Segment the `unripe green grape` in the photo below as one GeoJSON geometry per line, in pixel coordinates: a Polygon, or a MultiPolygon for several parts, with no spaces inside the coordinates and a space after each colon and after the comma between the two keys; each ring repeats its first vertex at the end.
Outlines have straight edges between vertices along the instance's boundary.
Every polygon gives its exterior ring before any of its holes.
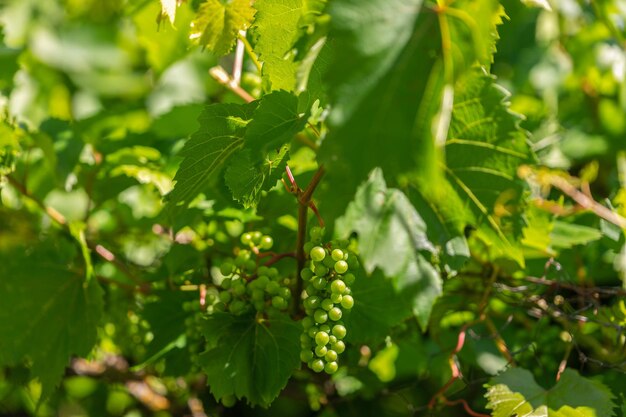
{"type": "Polygon", "coordinates": [[[350,273],[343,275],[343,280],[347,286],[349,286],[353,284],[355,280],[355,278],[354,274],[350,273]]]}
{"type": "Polygon", "coordinates": [[[315,347],[315,355],[319,357],[324,357],[326,354],[328,350],[329,349],[325,346],[321,346],[319,345],[315,347]]]}
{"type": "Polygon", "coordinates": [[[307,242],[303,245],[303,249],[305,253],[309,253],[309,255],[311,251],[316,245],[312,242],[307,242]]]}
{"type": "Polygon", "coordinates": [[[332,335],[336,336],[338,339],[342,339],[346,336],[347,332],[347,330],[345,326],[338,324],[337,324],[333,326],[332,331],[332,335]]]}
{"type": "Polygon", "coordinates": [[[328,311],[328,318],[329,318],[333,321],[337,321],[341,319],[342,315],[342,313],[341,309],[337,307],[333,307],[332,309],[328,311]]]}
{"type": "Polygon", "coordinates": [[[317,333],[320,330],[317,327],[313,326],[308,329],[307,333],[310,338],[314,338],[317,333]]]}
{"type": "Polygon", "coordinates": [[[310,296],[304,300],[304,304],[305,308],[314,309],[318,309],[321,305],[321,299],[317,296],[310,296]]]}
{"type": "Polygon", "coordinates": [[[231,288],[232,283],[232,279],[230,278],[224,278],[221,282],[220,286],[225,290],[227,290],[231,288]]]}
{"type": "Polygon", "coordinates": [[[319,331],[316,335],[315,337],[315,341],[318,346],[325,346],[329,341],[329,334],[323,331],[319,331]]]}
{"type": "Polygon", "coordinates": [[[224,262],[220,267],[220,273],[225,276],[228,276],[232,274],[234,270],[234,266],[232,263],[228,262],[224,262]]]}
{"type": "Polygon", "coordinates": [[[346,261],[340,260],[335,263],[334,268],[335,271],[340,274],[344,274],[348,269],[348,264],[346,261]]]}
{"type": "Polygon", "coordinates": [[[314,325],[314,322],[312,318],[308,316],[306,317],[305,317],[301,320],[301,324],[303,328],[303,329],[307,330],[308,329],[314,325]]]}
{"type": "Polygon", "coordinates": [[[311,340],[306,333],[302,333],[300,336],[300,342],[302,346],[307,346],[311,344],[311,340]]]}
{"type": "Polygon", "coordinates": [[[329,342],[331,345],[336,343],[338,340],[336,336],[332,335],[330,335],[329,338],[329,342]]]}
{"type": "Polygon", "coordinates": [[[257,274],[260,276],[266,275],[264,276],[269,276],[270,270],[271,269],[265,266],[260,266],[257,270],[257,274]]]}
{"type": "Polygon", "coordinates": [[[274,268],[269,268],[268,273],[267,275],[271,278],[275,278],[278,277],[279,273],[278,269],[274,268]]]}
{"type": "Polygon", "coordinates": [[[291,290],[290,292],[289,288],[283,287],[281,287],[278,292],[278,295],[287,300],[288,299],[291,297],[291,290]]]}
{"type": "Polygon", "coordinates": [[[338,261],[343,260],[344,254],[342,250],[340,249],[334,249],[331,254],[331,256],[334,261],[338,261]]]}
{"type": "Polygon", "coordinates": [[[326,287],[327,283],[327,282],[324,278],[320,277],[316,277],[311,280],[311,284],[314,288],[318,290],[322,290],[326,287]]]}
{"type": "Polygon", "coordinates": [[[252,272],[256,270],[257,265],[255,261],[251,259],[247,261],[246,260],[244,267],[248,272],[252,272]]]}
{"type": "Polygon", "coordinates": [[[253,305],[255,309],[255,310],[260,312],[265,310],[265,301],[263,300],[255,300],[254,302],[253,300],[253,305]]]}
{"type": "Polygon", "coordinates": [[[340,303],[342,299],[342,295],[337,293],[331,293],[330,298],[333,303],[340,303]]]}
{"type": "Polygon", "coordinates": [[[279,283],[275,282],[276,281],[271,281],[266,285],[265,290],[268,294],[273,295],[277,294],[281,288],[279,283]]]}
{"type": "Polygon", "coordinates": [[[352,291],[351,288],[347,287],[344,293],[344,295],[352,295],[352,291]]]}
{"type": "Polygon", "coordinates": [[[327,267],[322,263],[316,263],[314,267],[314,271],[315,273],[318,277],[322,277],[327,275],[329,271],[329,268],[327,267]]]}
{"type": "Polygon", "coordinates": [[[251,238],[253,244],[254,242],[254,245],[259,245],[263,236],[263,234],[259,231],[255,231],[251,233],[251,238]]]}
{"type": "Polygon", "coordinates": [[[272,237],[266,235],[262,237],[259,245],[261,249],[263,249],[267,250],[271,249],[273,245],[273,241],[272,237]]]}
{"type": "Polygon", "coordinates": [[[247,306],[245,302],[240,300],[234,300],[229,306],[229,311],[234,314],[237,315],[245,311],[247,306]]]}
{"type": "Polygon", "coordinates": [[[317,309],[314,313],[314,320],[318,323],[325,323],[328,319],[328,313],[325,311],[321,309],[317,309]]]}
{"type": "Polygon", "coordinates": [[[325,298],[321,303],[322,310],[323,309],[327,311],[331,310],[334,306],[334,305],[331,299],[325,298]]]}
{"type": "Polygon", "coordinates": [[[318,293],[318,291],[312,284],[308,284],[305,289],[306,293],[310,296],[312,296],[318,293]]]}
{"type": "Polygon", "coordinates": [[[338,369],[338,363],[334,361],[332,362],[328,362],[324,367],[324,371],[328,374],[334,374],[338,369]]]}
{"type": "Polygon", "coordinates": [[[329,333],[331,332],[331,329],[329,325],[327,324],[322,324],[318,326],[319,330],[324,332],[329,333]]]}
{"type": "Polygon", "coordinates": [[[235,264],[239,266],[240,266],[251,258],[251,252],[248,250],[240,250],[237,255],[235,259],[235,264]],[[238,262],[242,264],[240,264],[236,263],[238,262]]]}
{"type": "Polygon", "coordinates": [[[256,283],[257,288],[261,289],[265,289],[268,284],[270,283],[270,278],[265,275],[259,274],[258,278],[253,281],[254,282],[256,283]]]}
{"type": "Polygon", "coordinates": [[[310,232],[310,236],[312,240],[315,240],[320,239],[323,237],[324,229],[318,226],[315,226],[311,228],[310,232]]]}
{"type": "Polygon", "coordinates": [[[352,308],[354,305],[354,300],[352,296],[350,295],[344,295],[341,301],[341,303],[342,307],[348,310],[352,309],[352,308]]]}
{"type": "Polygon", "coordinates": [[[312,260],[318,262],[322,261],[325,258],[326,254],[325,249],[319,246],[315,246],[309,253],[312,260]]]}
{"type": "Polygon", "coordinates": [[[280,310],[285,309],[288,307],[288,302],[283,298],[279,296],[275,296],[273,297],[272,298],[272,306],[280,310]]]}
{"type": "Polygon", "coordinates": [[[301,361],[306,363],[310,361],[314,358],[314,355],[312,351],[310,350],[302,350],[300,354],[300,357],[301,361]]]}
{"type": "Polygon", "coordinates": [[[309,363],[309,366],[313,371],[318,373],[324,370],[324,364],[323,360],[319,359],[315,359],[309,363]]]}
{"type": "Polygon", "coordinates": [[[232,291],[236,296],[243,296],[246,292],[246,285],[241,282],[237,282],[239,283],[233,284],[232,291]]]}
{"type": "Polygon", "coordinates": [[[346,291],[346,286],[345,282],[339,279],[335,279],[331,284],[330,288],[332,293],[342,294],[346,291]]]}
{"type": "Polygon", "coordinates": [[[250,245],[250,244],[252,241],[252,234],[250,233],[246,233],[242,234],[240,239],[242,244],[245,245],[250,245]]]}
{"type": "Polygon", "coordinates": [[[264,291],[259,289],[254,289],[251,294],[251,299],[254,301],[263,301],[265,297],[264,291]]]}
{"type": "Polygon", "coordinates": [[[330,256],[326,256],[322,262],[323,265],[330,270],[332,268],[333,268],[335,261],[330,256]]]}
{"type": "Polygon", "coordinates": [[[336,343],[331,345],[331,349],[336,351],[339,355],[340,354],[344,352],[346,347],[344,342],[340,340],[339,339],[336,343]]]}
{"type": "Polygon", "coordinates": [[[232,298],[232,296],[230,292],[226,291],[222,291],[219,293],[219,297],[222,302],[225,303],[225,304],[230,302],[232,298]]]}
{"type": "Polygon", "coordinates": [[[331,349],[329,350],[328,350],[325,356],[326,361],[328,362],[332,362],[337,360],[338,356],[337,352],[331,349]]]}
{"type": "Polygon", "coordinates": [[[300,274],[301,278],[305,281],[310,281],[314,276],[314,272],[308,268],[304,268],[301,272],[300,274]]]}

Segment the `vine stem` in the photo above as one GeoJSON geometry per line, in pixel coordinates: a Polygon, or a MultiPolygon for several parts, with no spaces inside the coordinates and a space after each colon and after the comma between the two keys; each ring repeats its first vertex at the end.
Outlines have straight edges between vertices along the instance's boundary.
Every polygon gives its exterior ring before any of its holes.
{"type": "MultiPolygon", "coordinates": [[[[304,251],[304,244],[306,237],[307,227],[308,209],[315,206],[312,201],[312,195],[319,184],[325,172],[323,165],[321,165],[316,172],[305,190],[299,188],[288,166],[286,168],[286,172],[293,187],[289,190],[296,195],[298,203],[298,224],[296,244],[297,276],[296,274],[296,295],[293,299],[298,299],[303,289],[303,283],[300,274],[306,261],[306,255],[304,251]]],[[[321,221],[319,214],[315,208],[316,214],[321,221]]]]}
{"type": "Polygon", "coordinates": [[[238,42],[242,43],[249,57],[254,64],[257,70],[260,75],[262,71],[262,65],[252,47],[246,37],[245,31],[240,31],[238,35],[238,42]]]}
{"type": "Polygon", "coordinates": [[[209,74],[217,81],[239,96],[245,101],[249,103],[255,100],[255,98],[237,84],[237,83],[221,66],[217,66],[209,69],[209,74]]]}
{"type": "Polygon", "coordinates": [[[451,401],[446,398],[445,394],[456,380],[462,378],[462,373],[457,360],[456,355],[463,349],[466,339],[468,329],[473,326],[481,322],[485,321],[487,317],[485,311],[488,305],[489,297],[492,291],[493,285],[497,278],[498,274],[498,269],[494,267],[485,291],[478,306],[478,318],[470,322],[463,325],[460,330],[457,337],[457,344],[449,355],[448,360],[451,372],[451,378],[433,395],[428,404],[428,409],[433,409],[440,398],[445,405],[449,406],[461,403],[469,415],[477,417],[489,417],[488,415],[474,412],[464,400],[459,400],[451,401]]]}

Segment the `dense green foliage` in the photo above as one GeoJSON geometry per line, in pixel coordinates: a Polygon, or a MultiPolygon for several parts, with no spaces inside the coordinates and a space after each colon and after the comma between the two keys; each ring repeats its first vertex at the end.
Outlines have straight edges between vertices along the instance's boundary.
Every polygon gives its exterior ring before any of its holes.
{"type": "Polygon", "coordinates": [[[626,101],[626,8],[621,0],[169,0],[5,0],[0,6],[0,415],[203,416],[402,416],[406,415],[471,416],[626,417],[626,101]]]}

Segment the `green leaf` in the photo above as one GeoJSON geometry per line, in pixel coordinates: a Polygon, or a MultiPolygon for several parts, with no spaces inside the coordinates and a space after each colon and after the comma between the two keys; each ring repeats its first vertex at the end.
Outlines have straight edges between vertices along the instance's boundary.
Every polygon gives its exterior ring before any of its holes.
{"type": "Polygon", "coordinates": [[[423,328],[426,327],[433,303],[441,293],[441,281],[437,272],[424,258],[422,253],[432,253],[436,251],[426,234],[426,225],[404,194],[396,189],[387,189],[381,169],[375,169],[370,175],[368,181],[359,187],[354,200],[348,207],[344,216],[337,220],[336,227],[339,236],[346,236],[355,231],[359,236],[359,251],[365,270],[370,274],[377,268],[381,269],[387,277],[393,278],[396,287],[412,296],[413,311],[423,328]]]}
{"type": "Polygon", "coordinates": [[[582,377],[574,370],[566,369],[562,374],[560,379],[552,389],[545,390],[536,383],[530,371],[519,368],[512,368],[495,377],[487,384],[488,390],[485,396],[488,400],[487,408],[493,410],[492,417],[526,416],[547,417],[610,417],[614,415],[613,409],[615,405],[612,400],[614,396],[606,386],[599,382],[582,377]]]}
{"type": "Polygon", "coordinates": [[[398,293],[394,287],[393,283],[382,274],[380,270],[376,270],[371,276],[359,276],[351,288],[355,302],[354,306],[350,313],[345,316],[344,320],[348,329],[347,340],[353,343],[361,343],[373,341],[378,342],[390,333],[392,327],[410,317],[412,313],[410,303],[406,298],[404,293],[398,293]]]}
{"type": "Polygon", "coordinates": [[[438,178],[437,158],[431,133],[432,117],[439,109],[441,94],[440,43],[432,38],[439,30],[435,13],[422,13],[422,0],[339,0],[329,3],[329,13],[332,17],[330,35],[332,40],[333,56],[326,74],[326,81],[331,107],[328,122],[330,130],[320,149],[319,157],[327,169],[326,181],[333,187],[320,190],[320,200],[330,202],[321,209],[332,214],[343,212],[359,183],[364,180],[372,169],[378,166],[382,168],[390,181],[395,181],[397,176],[411,173],[420,175],[435,183],[438,178]]]}
{"type": "Polygon", "coordinates": [[[180,154],[184,158],[174,179],[176,183],[172,192],[168,194],[168,198],[171,203],[176,205],[181,204],[186,205],[213,180],[214,180],[228,159],[243,146],[245,129],[258,103],[254,102],[247,104],[216,104],[207,106],[199,118],[200,128],[186,143],[180,154]]]}
{"type": "Polygon", "coordinates": [[[289,91],[294,91],[296,84],[296,73],[298,65],[288,53],[291,49],[298,32],[298,26],[302,13],[303,0],[256,0],[255,5],[257,12],[254,24],[251,31],[254,41],[254,49],[263,63],[262,74],[266,91],[283,89],[289,91]]]}
{"type": "Polygon", "coordinates": [[[232,394],[238,398],[246,398],[249,404],[267,406],[274,400],[285,386],[289,378],[300,362],[299,356],[300,346],[299,337],[302,329],[285,315],[276,315],[264,320],[257,319],[254,315],[235,316],[225,313],[215,313],[208,317],[203,330],[207,343],[207,350],[200,355],[200,364],[207,375],[210,388],[216,400],[232,394]]]}
{"type": "Polygon", "coordinates": [[[251,23],[255,15],[255,11],[250,0],[231,0],[226,2],[218,0],[207,0],[200,5],[196,19],[192,23],[192,30],[190,34],[190,38],[196,40],[217,55],[223,55],[230,52],[237,38],[239,31],[247,29],[251,23]]]}
{"type": "Polygon", "coordinates": [[[284,172],[288,158],[288,147],[284,146],[277,152],[271,150],[260,164],[252,157],[250,149],[245,149],[237,154],[232,160],[225,174],[225,181],[235,199],[242,203],[245,208],[255,207],[257,204],[261,195],[261,191],[268,190],[274,187],[284,172]]]}
{"type": "Polygon", "coordinates": [[[456,89],[457,93],[445,149],[446,155],[446,175],[449,181],[465,205],[470,208],[472,224],[481,229],[482,237],[490,240],[494,253],[493,258],[503,257],[515,260],[521,266],[524,262],[520,250],[511,243],[511,238],[520,235],[522,222],[520,210],[523,186],[517,175],[517,169],[520,164],[531,162],[531,153],[527,141],[526,133],[519,126],[520,116],[508,111],[508,92],[496,84],[493,77],[476,70],[457,84],[456,89]]]}
{"type": "Polygon", "coordinates": [[[602,232],[596,228],[560,221],[555,221],[554,226],[550,234],[551,243],[553,247],[563,249],[571,248],[576,245],[583,245],[602,238],[602,232]]]}
{"type": "Polygon", "coordinates": [[[72,246],[46,244],[33,248],[23,248],[11,254],[4,253],[0,265],[0,339],[0,365],[16,364],[28,358],[31,363],[31,374],[39,379],[42,385],[42,399],[48,396],[61,379],[72,355],[86,356],[97,340],[96,328],[101,319],[103,306],[102,292],[96,280],[92,279],[87,283],[81,273],[74,272],[69,266],[69,261],[76,256],[72,246]]]}
{"type": "Polygon", "coordinates": [[[337,220],[337,234],[341,236],[347,236],[354,231],[359,235],[359,250],[366,271],[371,274],[376,267],[381,268],[387,276],[393,276],[404,270],[406,266],[413,258],[413,253],[419,251],[434,252],[434,248],[426,235],[426,225],[404,194],[396,189],[388,189],[381,170],[377,168],[370,175],[367,182],[363,183],[358,189],[353,202],[349,205],[344,216],[337,220]],[[388,262],[391,258],[395,262],[388,262]]]}
{"type": "Polygon", "coordinates": [[[493,61],[493,55],[496,51],[496,43],[499,38],[497,26],[503,24],[503,19],[506,15],[503,7],[498,0],[461,0],[456,2],[443,13],[449,24],[451,37],[454,41],[452,45],[452,52],[455,62],[455,67],[461,67],[461,69],[468,69],[477,61],[488,69],[493,61]]]}
{"type": "Polygon", "coordinates": [[[251,148],[254,152],[259,152],[263,155],[271,150],[275,151],[284,145],[289,143],[294,135],[303,129],[307,120],[308,115],[298,113],[298,99],[295,95],[283,90],[279,90],[266,95],[261,99],[248,126],[245,137],[246,141],[246,148],[251,148]]]}

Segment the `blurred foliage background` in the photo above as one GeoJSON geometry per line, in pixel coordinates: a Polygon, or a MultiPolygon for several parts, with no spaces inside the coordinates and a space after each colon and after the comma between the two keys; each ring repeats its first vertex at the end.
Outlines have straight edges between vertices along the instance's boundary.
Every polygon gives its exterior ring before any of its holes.
{"type": "MultiPolygon", "coordinates": [[[[3,262],[31,246],[47,246],[59,259],[66,255],[68,270],[83,268],[74,261],[76,249],[41,211],[42,204],[79,226],[100,246],[91,248],[106,259],[112,247],[127,269],[122,271],[111,263],[94,261],[94,275],[109,285],[105,294],[105,322],[90,361],[76,359],[69,368],[58,392],[38,408],[42,388],[26,365],[0,369],[0,415],[88,416],[253,415],[281,416],[316,415],[326,394],[297,372],[286,391],[269,410],[252,409],[240,404],[231,410],[213,400],[201,375],[188,358],[201,348],[192,313],[181,307],[194,298],[193,292],[166,292],[173,286],[192,286],[210,278],[213,260],[223,258],[247,223],[264,217],[275,223],[272,232],[279,249],[287,250],[295,238],[296,222],[292,197],[278,189],[276,198],[262,203],[256,211],[233,209],[227,190],[217,186],[211,199],[197,199],[185,213],[173,218],[164,209],[163,197],[171,190],[182,144],[198,127],[197,117],[206,103],[243,101],[208,74],[212,66],[233,67],[232,54],[219,58],[190,41],[190,26],[200,1],[180,1],[173,26],[166,20],[158,0],[4,0],[0,5],[0,169],[11,178],[0,193],[0,257],[3,262]],[[161,340],[156,335],[162,331],[175,336],[161,340]],[[171,233],[160,225],[173,224],[171,233]],[[143,292],[146,283],[155,290],[143,292]]],[[[499,29],[500,39],[492,70],[501,85],[512,92],[511,109],[525,116],[522,126],[531,132],[532,145],[540,164],[578,176],[594,195],[626,217],[626,2],[622,0],[550,0],[551,11],[514,0],[502,1],[508,18],[499,29]]],[[[341,396],[359,395],[360,402],[339,402],[319,415],[404,415],[422,412],[413,405],[424,404],[450,377],[446,347],[454,344],[460,326],[472,313],[462,308],[469,293],[480,293],[482,282],[469,280],[447,283],[447,295],[435,306],[433,324],[426,337],[416,328],[402,329],[411,337],[367,346],[348,354],[356,372],[335,376],[335,388],[341,396]]],[[[545,254],[528,259],[528,274],[542,276],[547,268],[552,278],[581,283],[590,275],[596,285],[622,285],[626,280],[626,249],[621,231],[605,222],[582,238],[584,247],[572,243],[570,231],[560,253],[558,268],[547,267],[545,254]]],[[[504,339],[515,341],[516,360],[548,386],[568,349],[568,334],[546,317],[531,322],[526,316],[508,327],[507,318],[528,308],[523,298],[505,299],[520,310],[501,305],[501,315],[493,317],[504,339]]],[[[620,330],[626,323],[624,300],[603,312],[605,319],[619,327],[586,326],[572,359],[592,374],[607,371],[601,378],[617,395],[618,416],[626,416],[623,353],[620,330]]],[[[483,383],[506,363],[487,337],[474,337],[459,357],[470,367],[465,380],[456,383],[474,405],[484,406],[483,383]]],[[[292,170],[305,184],[317,165],[308,147],[292,150],[292,170]]],[[[259,97],[261,81],[252,62],[245,61],[242,88],[259,97]]],[[[579,226],[593,225],[598,219],[585,212],[571,214],[579,226]]],[[[440,416],[466,415],[459,409],[447,408],[440,416]]]]}

